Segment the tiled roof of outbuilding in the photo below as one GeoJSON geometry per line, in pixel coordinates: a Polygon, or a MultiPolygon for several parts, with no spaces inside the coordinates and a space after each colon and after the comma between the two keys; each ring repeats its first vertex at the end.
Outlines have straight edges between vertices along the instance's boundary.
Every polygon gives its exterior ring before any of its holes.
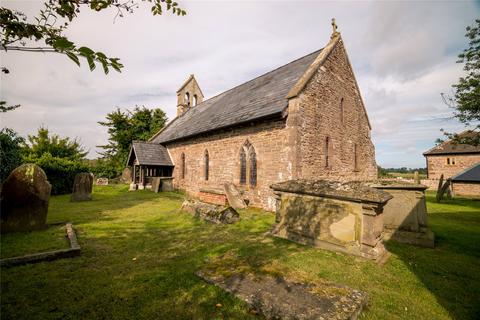
{"type": "Polygon", "coordinates": [[[454,182],[476,182],[480,183],[480,162],[466,169],[450,179],[454,182]]]}
{"type": "MultiPolygon", "coordinates": [[[[467,144],[460,144],[455,142],[451,140],[448,140],[440,144],[423,153],[424,156],[433,155],[459,154],[472,153],[480,153],[480,145],[476,146],[467,144]]],[[[479,133],[472,131],[465,131],[457,135],[461,138],[471,137],[479,133]]]]}
{"type": "Polygon", "coordinates": [[[127,165],[131,165],[135,156],[138,161],[138,165],[146,165],[169,166],[174,166],[171,160],[167,149],[163,146],[159,144],[139,141],[134,141],[131,148],[127,162],[127,165]]]}
{"type": "Polygon", "coordinates": [[[164,143],[227,127],[282,114],[288,103],[286,96],[291,89],[314,61],[322,50],[314,52],[265,74],[204,101],[173,120],[150,141],[157,143],[164,143]]]}

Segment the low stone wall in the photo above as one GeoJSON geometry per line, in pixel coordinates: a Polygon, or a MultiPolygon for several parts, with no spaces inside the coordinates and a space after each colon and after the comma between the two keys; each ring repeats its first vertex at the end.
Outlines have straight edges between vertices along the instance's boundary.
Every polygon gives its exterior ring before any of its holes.
{"type": "Polygon", "coordinates": [[[271,232],[275,236],[292,240],[301,243],[360,256],[371,259],[380,259],[386,252],[382,242],[384,225],[383,218],[383,207],[393,197],[387,193],[367,186],[360,182],[352,182],[344,183],[320,180],[321,181],[292,180],[272,185],[271,187],[274,191],[276,196],[276,224],[271,232]]]}
{"type": "Polygon", "coordinates": [[[384,218],[385,234],[384,239],[387,240],[391,239],[396,241],[420,246],[434,248],[434,234],[428,228],[427,215],[427,211],[425,195],[426,186],[420,184],[394,183],[381,183],[379,184],[372,184],[371,187],[387,192],[393,197],[384,207],[384,218]]]}

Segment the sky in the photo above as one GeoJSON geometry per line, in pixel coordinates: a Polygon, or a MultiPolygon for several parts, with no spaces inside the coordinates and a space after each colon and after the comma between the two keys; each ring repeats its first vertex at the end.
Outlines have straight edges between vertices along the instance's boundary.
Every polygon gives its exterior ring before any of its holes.
{"type": "MultiPolygon", "coordinates": [[[[0,99],[12,104],[21,104],[21,108],[0,115],[0,126],[14,129],[22,136],[35,133],[41,125],[62,136],[77,137],[89,152],[88,158],[98,158],[96,146],[107,144],[108,131],[97,123],[117,107],[131,110],[137,105],[152,108],[161,107],[172,120],[176,113],[176,91],[191,73],[195,75],[206,99],[325,46],[331,34],[331,18],[335,17],[356,76],[372,126],[372,137],[376,150],[376,163],[383,167],[425,167],[423,152],[434,146],[436,139],[442,137],[441,128],[451,132],[463,131],[465,127],[453,118],[453,110],[443,103],[440,92],[451,93],[451,87],[464,73],[462,65],[456,63],[458,54],[466,48],[465,27],[473,24],[480,12],[480,4],[473,2],[396,2],[252,1],[177,1],[188,12],[187,16],[179,17],[166,13],[161,16],[151,16],[147,2],[133,13],[114,20],[114,11],[94,12],[83,9],[65,34],[79,46],[87,46],[110,57],[119,57],[125,66],[121,74],[113,71],[106,76],[100,67],[90,72],[84,60],[80,68],[63,55],[52,53],[0,52],[1,66],[7,66],[11,73],[1,75],[0,99]]],[[[2,1],[2,6],[21,10],[29,16],[37,15],[43,1],[2,1]]]]}

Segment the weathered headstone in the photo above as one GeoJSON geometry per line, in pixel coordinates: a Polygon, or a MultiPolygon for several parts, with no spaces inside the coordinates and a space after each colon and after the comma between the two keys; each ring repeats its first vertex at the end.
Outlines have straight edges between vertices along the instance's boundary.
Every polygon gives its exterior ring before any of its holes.
{"type": "Polygon", "coordinates": [[[160,177],[152,177],[151,180],[151,191],[158,193],[160,190],[161,185],[161,181],[160,177]]]}
{"type": "Polygon", "coordinates": [[[96,180],[96,184],[99,185],[108,185],[109,183],[109,182],[108,178],[99,178],[96,180]]]}
{"type": "Polygon", "coordinates": [[[122,171],[121,180],[124,183],[130,183],[132,180],[132,169],[129,167],[127,167],[122,171]]]}
{"type": "Polygon", "coordinates": [[[415,171],[414,174],[414,183],[416,184],[420,184],[419,172],[417,171],[415,171]]]}
{"type": "Polygon", "coordinates": [[[190,213],[205,220],[215,223],[220,224],[231,224],[239,221],[239,214],[231,207],[226,207],[218,205],[210,204],[198,201],[193,201],[185,200],[183,204],[181,209],[186,212],[190,213]]]}
{"type": "Polygon", "coordinates": [[[237,209],[243,209],[247,207],[244,200],[243,200],[239,191],[235,186],[234,184],[230,183],[225,183],[224,186],[225,193],[228,200],[229,205],[234,208],[237,209]]]}
{"type": "Polygon", "coordinates": [[[0,194],[0,218],[1,232],[31,231],[46,228],[46,223],[51,186],[43,170],[38,166],[34,164],[24,164],[13,170],[4,182],[0,194]]]}
{"type": "Polygon", "coordinates": [[[436,197],[436,201],[439,202],[441,199],[440,191],[443,185],[443,180],[444,178],[443,174],[441,174],[437,189],[436,197]]]}
{"type": "Polygon", "coordinates": [[[448,197],[451,198],[451,193],[450,193],[446,191],[450,191],[450,187],[451,179],[447,179],[445,183],[441,186],[437,192],[437,202],[443,199],[445,192],[447,192],[448,197]]]}
{"type": "Polygon", "coordinates": [[[73,191],[71,197],[71,201],[85,201],[92,200],[91,196],[93,185],[93,178],[92,174],[88,173],[78,173],[75,177],[73,188],[73,191]]]}

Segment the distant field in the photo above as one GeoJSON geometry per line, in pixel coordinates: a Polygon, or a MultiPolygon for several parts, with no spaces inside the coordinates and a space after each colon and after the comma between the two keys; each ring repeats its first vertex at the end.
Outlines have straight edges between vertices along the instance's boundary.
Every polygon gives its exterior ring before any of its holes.
{"type": "MultiPolygon", "coordinates": [[[[233,225],[216,225],[202,221],[180,211],[183,195],[174,192],[157,194],[147,191],[128,192],[128,186],[95,186],[93,201],[71,203],[68,195],[51,197],[49,222],[72,221],[77,230],[77,236],[83,252],[79,257],[1,269],[1,319],[261,319],[250,313],[245,303],[196,277],[194,272],[208,264],[208,259],[227,253],[239,258],[235,262],[241,267],[268,273],[285,275],[289,278],[307,282],[332,281],[365,291],[369,297],[369,305],[360,319],[476,319],[480,313],[480,202],[461,198],[435,204],[432,192],[427,194],[430,225],[436,236],[436,249],[427,249],[391,242],[385,244],[392,255],[384,266],[355,257],[300,245],[265,235],[274,222],[274,214],[255,209],[240,210],[241,221],[233,225]]],[[[1,248],[10,255],[26,253],[26,243],[35,251],[45,249],[45,244],[51,241],[54,247],[64,245],[58,241],[57,230],[47,230],[23,235],[1,237],[1,248]]]]}
{"type": "MultiPolygon", "coordinates": [[[[391,172],[387,172],[388,176],[395,177],[399,177],[407,179],[413,179],[414,177],[414,173],[405,173],[391,172]]],[[[427,179],[427,175],[425,174],[419,174],[420,179],[427,179]]]]}

